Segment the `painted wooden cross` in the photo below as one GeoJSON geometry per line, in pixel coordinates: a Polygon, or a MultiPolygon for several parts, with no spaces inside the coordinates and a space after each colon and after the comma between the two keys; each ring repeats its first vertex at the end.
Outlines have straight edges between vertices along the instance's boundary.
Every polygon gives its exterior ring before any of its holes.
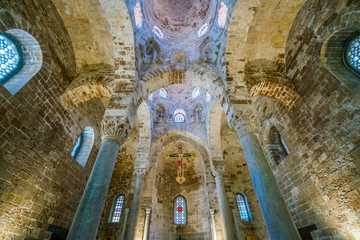
{"type": "Polygon", "coordinates": [[[184,172],[183,160],[186,159],[194,159],[196,156],[195,152],[187,153],[183,153],[182,150],[182,144],[179,144],[178,147],[178,153],[168,154],[165,155],[166,159],[175,158],[177,158],[177,174],[176,181],[180,184],[181,184],[185,181],[184,172]]]}

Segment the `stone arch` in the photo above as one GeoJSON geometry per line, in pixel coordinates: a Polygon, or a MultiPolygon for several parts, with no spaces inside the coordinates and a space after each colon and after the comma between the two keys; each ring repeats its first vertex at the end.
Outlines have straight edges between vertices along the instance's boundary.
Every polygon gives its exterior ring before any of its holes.
{"type": "MultiPolygon", "coordinates": [[[[158,225],[166,222],[167,228],[171,228],[176,225],[172,220],[169,224],[168,219],[162,216],[169,216],[169,213],[175,212],[173,202],[176,196],[181,195],[187,200],[188,214],[187,216],[189,221],[194,221],[194,219],[200,215],[209,220],[209,212],[210,202],[208,196],[205,178],[207,179],[211,178],[209,162],[210,156],[205,144],[196,136],[184,131],[176,130],[159,139],[153,146],[150,155],[150,162],[147,169],[150,174],[154,174],[153,187],[152,207],[153,213],[159,215],[159,221],[150,227],[150,234],[158,234],[159,229],[158,225]],[[194,160],[185,162],[185,181],[180,189],[175,179],[177,175],[176,172],[176,159],[166,159],[167,152],[177,149],[178,142],[183,144],[184,150],[195,151],[197,155],[194,160]],[[199,195],[204,195],[205,199],[200,200],[199,195]],[[168,189],[174,189],[175,191],[168,191],[168,189]]],[[[210,232],[210,222],[200,223],[198,228],[207,233],[205,239],[210,232]]],[[[172,235],[171,231],[161,230],[163,235],[168,234],[165,239],[171,239],[172,235]]],[[[185,225],[182,233],[193,231],[185,225]]]]}
{"type": "Polygon", "coordinates": [[[252,98],[254,103],[256,101],[259,96],[263,96],[271,98],[277,100],[290,110],[292,110],[295,106],[297,101],[301,98],[299,94],[291,88],[281,84],[279,84],[272,82],[263,82],[265,81],[258,83],[253,86],[250,91],[250,95],[252,98]]]}
{"type": "Polygon", "coordinates": [[[183,130],[176,130],[165,134],[158,140],[152,145],[149,157],[148,169],[154,167],[156,163],[156,161],[159,155],[158,155],[166,146],[175,141],[182,141],[187,142],[192,145],[196,147],[203,156],[204,156],[205,164],[210,164],[210,159],[211,157],[210,152],[205,142],[204,142],[199,138],[193,134],[183,130]],[[208,162],[205,160],[208,159],[208,162]]]}
{"type": "MultiPolygon", "coordinates": [[[[231,16],[231,20],[229,24],[226,54],[227,62],[227,69],[228,79],[233,79],[237,81],[228,82],[229,90],[232,90],[234,83],[239,84],[239,80],[244,79],[245,62],[253,61],[259,59],[264,59],[275,62],[282,73],[285,69],[285,55],[286,41],[292,25],[299,11],[306,1],[306,0],[293,1],[289,2],[280,0],[273,0],[269,1],[256,1],[238,2],[235,6],[231,16]],[[286,8],[286,11],[279,10],[286,8]]],[[[240,93],[233,93],[238,95],[240,93]]]]}
{"type": "Polygon", "coordinates": [[[114,90],[114,68],[110,65],[99,64],[101,65],[95,65],[84,68],[82,73],[77,76],[67,88],[64,93],[60,97],[62,103],[65,109],[70,112],[72,111],[83,103],[90,100],[94,98],[99,98],[103,99],[106,106],[114,90]]]}
{"type": "Polygon", "coordinates": [[[185,84],[190,85],[195,87],[199,87],[208,91],[218,100],[225,112],[229,122],[235,122],[235,116],[232,104],[225,87],[221,78],[215,73],[211,71],[206,71],[203,68],[195,70],[196,69],[182,70],[176,70],[165,72],[151,76],[151,75],[143,79],[137,85],[134,90],[130,103],[128,114],[128,118],[132,127],[138,106],[153,92],[160,88],[170,85],[177,84],[185,84]]]}
{"type": "MultiPolygon", "coordinates": [[[[57,1],[52,1],[56,8],[69,34],[75,54],[77,73],[85,66],[103,63],[114,65],[114,56],[113,37],[109,21],[107,18],[113,17],[113,15],[108,14],[102,0],[76,0],[72,1],[61,0],[57,1]],[[75,8],[73,5],[82,6],[75,8]]],[[[124,15],[129,15],[125,6],[126,14],[123,8],[116,6],[117,11],[124,15]]],[[[122,2],[120,1],[114,1],[113,5],[117,2],[122,2]]]]}

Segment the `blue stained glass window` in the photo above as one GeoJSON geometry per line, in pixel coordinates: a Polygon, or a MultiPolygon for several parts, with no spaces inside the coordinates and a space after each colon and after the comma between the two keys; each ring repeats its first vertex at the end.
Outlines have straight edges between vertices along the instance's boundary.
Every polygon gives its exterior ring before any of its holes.
{"type": "Polygon", "coordinates": [[[241,219],[242,220],[251,222],[252,220],[248,205],[245,195],[241,193],[238,193],[236,197],[237,202],[240,215],[241,219]]]}
{"type": "Polygon", "coordinates": [[[355,35],[357,36],[351,38],[348,42],[345,49],[345,55],[344,53],[345,62],[349,68],[350,67],[353,70],[359,74],[360,74],[360,34],[355,35]]]}
{"type": "Polygon", "coordinates": [[[22,56],[20,47],[16,41],[11,38],[8,34],[4,33],[0,35],[0,81],[2,84],[4,83],[17,72],[18,72],[21,67],[22,63],[22,56]]]}
{"type": "Polygon", "coordinates": [[[114,222],[119,222],[120,220],[121,213],[123,205],[124,199],[124,198],[121,194],[116,200],[116,202],[114,208],[112,217],[111,222],[116,223],[114,222]]]}
{"type": "Polygon", "coordinates": [[[174,220],[175,224],[182,225],[186,224],[187,222],[187,212],[186,201],[184,197],[180,196],[179,196],[175,199],[174,206],[174,220]]]}
{"type": "Polygon", "coordinates": [[[71,156],[75,158],[79,151],[83,140],[83,133],[81,133],[71,153],[71,156]]]}

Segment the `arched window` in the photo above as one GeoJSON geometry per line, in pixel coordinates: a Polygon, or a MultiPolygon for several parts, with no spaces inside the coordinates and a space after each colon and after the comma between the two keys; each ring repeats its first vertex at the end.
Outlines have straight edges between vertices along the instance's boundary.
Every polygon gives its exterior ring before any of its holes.
{"type": "Polygon", "coordinates": [[[200,89],[197,87],[193,90],[192,95],[192,99],[194,99],[198,97],[200,93],[200,89]]]}
{"type": "Polygon", "coordinates": [[[268,150],[270,155],[272,159],[275,163],[277,165],[288,155],[290,154],[289,148],[287,146],[284,140],[275,126],[271,126],[268,133],[268,150]]]}
{"type": "Polygon", "coordinates": [[[207,90],[206,95],[206,101],[209,102],[210,102],[211,96],[211,95],[207,90]]]}
{"type": "Polygon", "coordinates": [[[71,153],[71,155],[73,158],[77,158],[76,157],[80,149],[81,144],[82,146],[83,137],[83,133],[81,133],[77,141],[76,142],[74,147],[71,153]]]}
{"type": "Polygon", "coordinates": [[[284,140],[280,134],[279,133],[280,141],[281,145],[283,149],[286,153],[287,156],[288,154],[289,156],[290,152],[284,140]]]}
{"type": "Polygon", "coordinates": [[[187,224],[187,210],[186,201],[184,197],[183,196],[179,196],[175,198],[174,205],[174,223],[178,225],[182,225],[187,224]]]}
{"type": "Polygon", "coordinates": [[[159,89],[159,94],[162,98],[166,99],[167,95],[166,90],[164,88],[160,88],[162,89],[159,89]]]}
{"type": "Polygon", "coordinates": [[[224,28],[225,24],[226,24],[227,14],[228,9],[226,5],[225,6],[224,2],[221,2],[220,5],[218,13],[218,24],[220,28],[224,28]]]}
{"type": "Polygon", "coordinates": [[[344,59],[346,64],[350,69],[354,71],[358,74],[360,74],[360,34],[356,34],[355,36],[351,37],[349,41],[347,42],[344,53],[344,59]]]}
{"type": "Polygon", "coordinates": [[[360,45],[360,32],[356,24],[355,21],[347,21],[349,25],[355,26],[357,27],[353,27],[345,28],[343,26],[339,28],[328,37],[324,42],[321,51],[321,59],[322,63],[326,69],[338,79],[342,82],[350,89],[355,91],[360,84],[360,64],[359,53],[360,45]]]}
{"type": "Polygon", "coordinates": [[[40,45],[34,37],[28,33],[20,29],[11,29],[0,35],[0,82],[13,96],[41,69],[43,58],[40,45]]]}
{"type": "Polygon", "coordinates": [[[78,139],[75,144],[75,145],[71,153],[71,156],[76,159],[79,164],[84,168],[88,158],[88,156],[89,156],[94,143],[94,132],[92,128],[88,126],[84,128],[78,139]]]}
{"type": "Polygon", "coordinates": [[[122,194],[118,194],[115,198],[113,204],[112,209],[109,220],[113,223],[117,223],[121,221],[120,220],[123,204],[124,202],[124,198],[122,194]]]}
{"type": "Polygon", "coordinates": [[[162,39],[163,38],[163,34],[161,30],[156,26],[154,26],[152,32],[153,30],[153,32],[158,38],[162,39]]]}
{"type": "Polygon", "coordinates": [[[163,104],[159,103],[158,102],[157,107],[155,112],[155,116],[154,123],[166,123],[166,110],[163,104]]]}
{"type": "Polygon", "coordinates": [[[134,8],[134,15],[136,27],[141,27],[142,25],[142,15],[140,3],[137,3],[134,8]]]}
{"type": "Polygon", "coordinates": [[[174,119],[175,123],[184,123],[185,121],[185,111],[181,109],[177,109],[176,111],[175,109],[174,115],[174,119]]]}
{"type": "Polygon", "coordinates": [[[199,29],[198,33],[198,37],[202,37],[207,31],[208,29],[208,24],[206,23],[199,29]]]}
{"type": "Polygon", "coordinates": [[[237,203],[241,219],[242,220],[252,222],[252,219],[250,211],[246,197],[247,196],[243,193],[239,192],[238,194],[237,192],[236,199],[237,203]]]}
{"type": "Polygon", "coordinates": [[[17,72],[18,72],[22,65],[22,53],[19,45],[16,40],[15,40],[9,35],[5,33],[1,33],[3,34],[0,34],[0,82],[3,84],[11,77],[17,72]]]}

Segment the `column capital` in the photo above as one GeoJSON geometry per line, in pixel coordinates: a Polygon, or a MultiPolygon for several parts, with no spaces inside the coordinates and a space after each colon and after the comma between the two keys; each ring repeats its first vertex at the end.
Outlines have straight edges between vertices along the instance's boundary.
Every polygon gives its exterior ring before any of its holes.
{"type": "Polygon", "coordinates": [[[125,213],[129,213],[130,208],[129,210],[129,208],[125,208],[125,213]]]}
{"type": "Polygon", "coordinates": [[[105,116],[102,121],[101,126],[101,133],[102,139],[107,138],[114,138],[120,141],[120,143],[126,142],[125,141],[130,134],[131,130],[130,124],[129,123],[127,117],[111,116],[105,116]]]}
{"type": "Polygon", "coordinates": [[[224,165],[223,161],[213,161],[213,167],[212,172],[215,177],[222,177],[225,171],[224,165]]]}
{"type": "Polygon", "coordinates": [[[212,172],[215,177],[223,177],[223,175],[225,171],[224,167],[223,167],[217,166],[219,167],[214,167],[214,170],[212,172]]]}
{"type": "Polygon", "coordinates": [[[145,210],[145,214],[148,215],[150,215],[151,211],[151,209],[150,208],[146,208],[145,210]]]}
{"type": "Polygon", "coordinates": [[[252,110],[248,109],[243,109],[245,110],[241,110],[231,123],[231,127],[236,131],[240,139],[243,136],[253,132],[253,130],[251,124],[252,121],[254,117],[252,110]]]}
{"type": "Polygon", "coordinates": [[[210,215],[214,215],[215,213],[215,209],[209,209],[210,215]]]}

